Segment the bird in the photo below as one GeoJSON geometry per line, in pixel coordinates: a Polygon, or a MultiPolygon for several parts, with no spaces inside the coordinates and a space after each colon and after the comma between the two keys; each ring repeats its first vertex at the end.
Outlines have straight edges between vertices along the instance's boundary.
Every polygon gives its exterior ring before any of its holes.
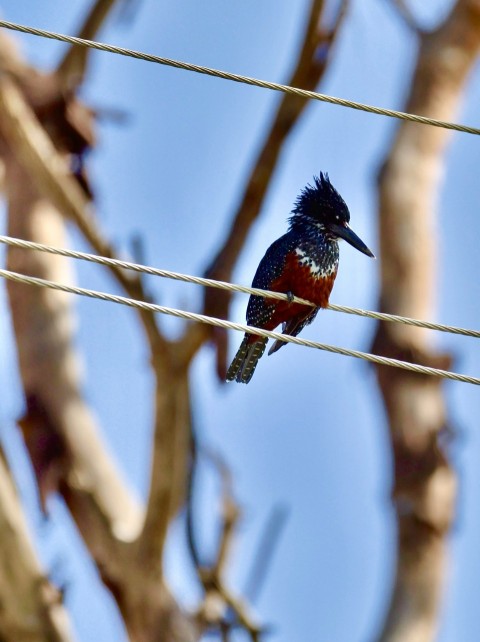
{"type": "MultiPolygon", "coordinates": [[[[288,231],[271,245],[260,262],[252,283],[252,287],[286,294],[289,300],[278,300],[256,295],[250,295],[246,315],[248,325],[271,331],[282,323],[282,334],[296,336],[315,319],[319,309],[327,307],[338,269],[339,261],[339,240],[343,240],[367,256],[375,258],[373,253],[349,226],[350,212],[344,200],[332,184],[326,172],[313,177],[313,185],[307,184],[298,197],[291,212],[288,231]],[[294,297],[304,298],[314,304],[313,308],[293,301],[294,297]]],[[[251,380],[258,362],[265,350],[269,338],[257,335],[253,332],[246,332],[242,342],[227,372],[226,380],[247,384],[251,380]]],[[[269,356],[279,350],[287,342],[277,339],[269,350],[269,356]]]]}

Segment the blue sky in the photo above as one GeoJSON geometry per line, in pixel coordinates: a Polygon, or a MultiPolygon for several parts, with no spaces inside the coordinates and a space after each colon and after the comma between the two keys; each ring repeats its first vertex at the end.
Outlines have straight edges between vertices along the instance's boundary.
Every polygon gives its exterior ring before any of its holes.
{"type": "MultiPolygon", "coordinates": [[[[204,442],[220,451],[231,464],[245,517],[231,570],[231,582],[242,588],[260,532],[273,505],[287,505],[290,517],[256,610],[262,622],[275,624],[274,642],[313,640],[361,642],[372,638],[388,600],[392,577],[395,534],[389,500],[391,473],[385,419],[371,368],[355,360],[290,346],[271,357],[262,359],[250,386],[219,386],[214,376],[212,352],[205,348],[194,363],[192,383],[197,424],[204,442]]],[[[116,107],[130,114],[127,125],[102,124],[91,164],[100,224],[125,252],[134,233],[145,240],[146,259],[151,265],[199,275],[221,240],[242,190],[262,133],[280,97],[272,92],[103,53],[94,53],[85,99],[96,107],[116,107]]],[[[112,17],[100,39],[131,48],[279,82],[288,79],[308,6],[306,0],[244,0],[239,3],[142,0],[134,20],[125,25],[112,17]]],[[[259,221],[253,229],[235,274],[235,281],[249,284],[266,247],[286,230],[286,219],[299,190],[320,170],[327,171],[352,210],[352,227],[374,251],[378,248],[375,224],[375,174],[396,127],[394,120],[311,102],[284,149],[259,221]]],[[[98,414],[111,447],[132,485],[143,495],[146,490],[150,440],[151,388],[145,349],[133,311],[83,299],[76,302],[81,318],[79,342],[84,358],[86,396],[98,414]]],[[[0,409],[6,440],[17,461],[19,485],[27,503],[43,557],[58,581],[67,583],[66,597],[80,641],[122,641],[124,635],[110,597],[100,586],[60,501],[51,502],[51,521],[44,523],[38,513],[31,475],[21,453],[14,423],[23,408],[11,344],[1,341],[0,385],[10,393],[0,409]]],[[[480,625],[477,597],[480,591],[480,474],[479,395],[474,387],[451,383],[445,385],[451,417],[461,434],[452,454],[460,476],[458,514],[452,536],[450,576],[441,622],[440,642],[476,642],[480,625]]],[[[478,215],[480,147],[477,137],[455,133],[449,149],[443,189],[439,197],[440,262],[438,320],[471,328],[478,326],[479,279],[477,242],[480,232],[478,215]]],[[[415,55],[415,40],[383,0],[356,0],[343,29],[335,57],[321,90],[338,96],[400,109],[415,55]]],[[[378,265],[344,243],[332,302],[368,308],[376,307],[378,265]]],[[[88,5],[84,0],[2,1],[3,18],[71,34],[88,5]]],[[[303,335],[318,341],[366,350],[375,327],[369,321],[323,311],[303,335]]],[[[168,571],[172,583],[190,604],[197,596],[185,552],[181,527],[172,529],[168,571]]],[[[150,285],[159,303],[197,310],[201,292],[193,286],[156,280],[150,285]]],[[[456,370],[478,375],[480,370],[475,340],[443,336],[436,341],[457,356],[456,370]]],[[[30,61],[47,69],[58,59],[63,44],[16,35],[30,61]]],[[[476,69],[459,120],[479,126],[480,72],[476,69]]],[[[207,550],[212,545],[213,482],[206,478],[202,487],[203,536],[207,550]]],[[[85,287],[117,291],[111,279],[96,267],[79,265],[78,282],[85,287]]],[[[422,21],[432,25],[451,3],[424,3],[422,21]]],[[[232,320],[243,320],[247,299],[239,294],[232,309],[232,320]]],[[[181,330],[179,320],[161,320],[173,337],[181,330]]],[[[74,233],[71,245],[84,250],[83,241],[74,233]]],[[[11,332],[3,314],[0,329],[4,336],[11,332]]],[[[231,333],[232,352],[241,336],[231,333]]]]}

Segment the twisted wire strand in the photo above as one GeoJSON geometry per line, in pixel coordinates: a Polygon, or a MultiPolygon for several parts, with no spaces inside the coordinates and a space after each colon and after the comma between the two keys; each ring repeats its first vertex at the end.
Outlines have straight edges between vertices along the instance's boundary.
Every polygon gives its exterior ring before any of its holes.
{"type": "Polygon", "coordinates": [[[278,83],[245,76],[208,67],[171,59],[100,42],[80,38],[3,20],[0,20],[0,27],[27,34],[50,39],[133,58],[162,65],[237,82],[307,98],[370,113],[433,126],[475,135],[480,135],[480,128],[477,128],[418,115],[370,105],[278,83]]]}
{"type": "Polygon", "coordinates": [[[422,365],[410,363],[396,359],[385,357],[350,349],[334,346],[258,328],[244,324],[236,323],[196,313],[189,312],[125,297],[79,287],[67,285],[35,277],[31,277],[7,270],[0,269],[0,277],[20,283],[42,287],[91,298],[101,300],[193,321],[242,332],[249,332],[259,336],[280,340],[302,346],[313,348],[332,353],[358,358],[374,364],[395,367],[419,374],[432,376],[480,386],[480,378],[422,365]]]}
{"type": "MultiPolygon", "coordinates": [[[[141,273],[219,289],[250,294],[272,299],[288,301],[315,307],[313,303],[299,297],[289,298],[287,294],[234,284],[228,282],[205,278],[157,268],[118,259],[110,258],[64,248],[60,248],[7,236],[0,234],[0,243],[10,246],[54,254],[107,266],[114,266],[141,273]]],[[[427,329],[476,338],[480,338],[480,331],[471,329],[420,320],[408,317],[334,304],[329,304],[328,309],[337,312],[390,322],[394,322],[427,329]]]]}

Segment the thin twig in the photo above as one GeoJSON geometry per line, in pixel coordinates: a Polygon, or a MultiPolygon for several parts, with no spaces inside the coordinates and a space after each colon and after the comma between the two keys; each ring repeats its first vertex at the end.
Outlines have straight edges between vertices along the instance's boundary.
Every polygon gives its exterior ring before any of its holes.
{"type": "Polygon", "coordinates": [[[217,454],[210,454],[209,459],[213,462],[217,469],[220,477],[222,490],[221,526],[216,558],[212,571],[215,577],[222,578],[228,559],[236,529],[237,524],[241,514],[240,508],[233,495],[233,488],[231,471],[223,459],[217,454]]]}
{"type": "Polygon", "coordinates": [[[196,530],[194,524],[194,490],[197,484],[198,460],[198,448],[197,439],[194,426],[192,425],[190,435],[190,461],[187,485],[186,504],[186,527],[187,543],[194,567],[198,570],[203,566],[200,553],[200,548],[196,538],[196,530]]]}
{"type": "Polygon", "coordinates": [[[257,625],[249,612],[249,611],[247,606],[244,601],[236,596],[216,577],[214,581],[215,588],[228,606],[231,609],[235,619],[242,628],[250,635],[252,642],[260,642],[260,637],[264,629],[257,625]]]}
{"type": "Polygon", "coordinates": [[[244,594],[248,599],[250,603],[255,603],[258,599],[270,566],[277,548],[282,533],[287,521],[289,513],[287,507],[283,505],[278,505],[272,510],[261,537],[253,563],[248,577],[246,583],[244,594]]]}
{"type": "MultiPolygon", "coordinates": [[[[195,436],[192,431],[191,442],[191,458],[190,473],[187,497],[186,521],[188,546],[199,580],[205,591],[204,606],[212,594],[220,596],[233,617],[226,619],[219,618],[217,622],[205,622],[206,626],[216,626],[223,636],[229,633],[227,627],[238,625],[245,629],[255,642],[260,639],[261,628],[255,624],[244,602],[233,594],[225,585],[222,576],[225,567],[239,514],[239,510],[232,496],[231,475],[227,466],[217,454],[208,453],[208,457],[220,474],[222,482],[223,507],[222,522],[215,561],[212,565],[206,565],[201,557],[200,548],[197,540],[194,519],[194,491],[198,462],[198,445],[195,436]]],[[[208,609],[200,607],[200,613],[206,615],[208,609]]]]}

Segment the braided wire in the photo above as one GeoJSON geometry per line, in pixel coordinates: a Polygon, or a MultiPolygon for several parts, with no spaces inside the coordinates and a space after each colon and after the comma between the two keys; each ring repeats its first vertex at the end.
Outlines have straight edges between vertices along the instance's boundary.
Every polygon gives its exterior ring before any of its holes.
{"type": "Polygon", "coordinates": [[[128,57],[210,76],[294,95],[304,98],[316,100],[361,111],[408,121],[476,135],[480,135],[480,128],[477,128],[386,108],[377,107],[354,101],[282,84],[241,75],[212,68],[158,56],[117,46],[63,34],[6,21],[0,19],[0,27],[27,34],[59,41],[128,57]]]}
{"type": "MultiPolygon", "coordinates": [[[[289,298],[287,294],[234,284],[227,282],[156,268],[118,259],[110,258],[64,248],[60,248],[7,236],[0,235],[0,243],[5,245],[48,253],[90,262],[107,266],[114,266],[140,273],[191,283],[206,287],[212,287],[229,291],[255,295],[271,299],[288,301],[315,307],[312,303],[299,297],[289,298]]],[[[455,326],[420,320],[408,317],[334,304],[329,304],[328,309],[337,312],[390,322],[394,322],[427,329],[476,338],[480,338],[480,331],[455,326]]]]}
{"type": "Polygon", "coordinates": [[[197,313],[189,312],[129,298],[51,281],[35,277],[31,277],[7,270],[0,269],[0,277],[20,283],[42,287],[91,298],[106,301],[152,312],[160,313],[184,319],[227,329],[231,329],[242,332],[252,332],[256,335],[295,344],[345,356],[351,356],[374,364],[395,367],[419,374],[432,376],[480,386],[480,378],[422,365],[410,363],[396,359],[385,357],[350,349],[334,346],[258,328],[244,324],[236,323],[212,317],[197,313]]]}

